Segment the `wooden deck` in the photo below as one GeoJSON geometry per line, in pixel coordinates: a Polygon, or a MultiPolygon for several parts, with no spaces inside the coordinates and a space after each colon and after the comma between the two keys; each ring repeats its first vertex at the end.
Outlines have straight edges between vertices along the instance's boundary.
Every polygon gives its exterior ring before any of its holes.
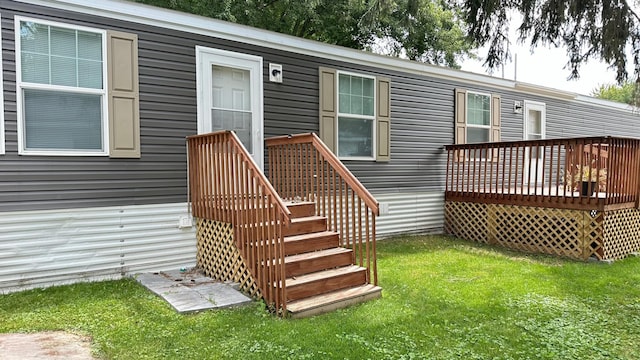
{"type": "Polygon", "coordinates": [[[586,210],[609,210],[638,207],[640,196],[640,140],[609,137],[557,139],[458,145],[446,145],[447,157],[445,199],[448,200],[586,210]],[[588,180],[588,194],[580,194],[582,180],[588,180]]]}
{"type": "Polygon", "coordinates": [[[583,260],[593,257],[599,259],[618,259],[640,249],[640,140],[608,137],[581,138],[457,145],[446,146],[448,155],[445,197],[445,231],[450,234],[479,242],[493,243],[524,251],[549,253],[583,260]]]}
{"type": "Polygon", "coordinates": [[[632,208],[636,207],[636,202],[633,201],[609,204],[606,203],[608,195],[606,192],[597,192],[590,196],[584,196],[578,191],[568,190],[564,188],[546,187],[536,186],[538,187],[520,187],[516,188],[488,190],[478,189],[471,191],[451,192],[447,194],[446,199],[449,201],[462,201],[511,205],[519,204],[525,206],[531,206],[548,208],[567,209],[597,210],[606,211],[611,210],[632,208]]]}

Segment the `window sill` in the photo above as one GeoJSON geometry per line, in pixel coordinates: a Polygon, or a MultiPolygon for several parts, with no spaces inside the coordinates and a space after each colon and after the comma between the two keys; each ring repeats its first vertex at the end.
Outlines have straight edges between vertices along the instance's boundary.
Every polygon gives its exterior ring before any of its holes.
{"type": "Polygon", "coordinates": [[[337,157],[342,161],[370,161],[375,162],[376,160],[375,158],[371,157],[337,157]]]}
{"type": "Polygon", "coordinates": [[[26,156],[89,156],[98,157],[102,156],[105,157],[109,156],[108,152],[102,151],[98,152],[82,151],[75,151],[55,150],[57,151],[49,150],[19,150],[18,154],[26,156]]]}

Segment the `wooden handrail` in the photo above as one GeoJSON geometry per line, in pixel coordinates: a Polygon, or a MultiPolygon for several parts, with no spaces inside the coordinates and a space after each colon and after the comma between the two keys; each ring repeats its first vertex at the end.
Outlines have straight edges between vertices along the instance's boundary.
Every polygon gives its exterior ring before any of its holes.
{"type": "Polygon", "coordinates": [[[290,211],[279,196],[277,192],[257,164],[253,158],[244,147],[242,143],[235,133],[235,132],[227,130],[223,130],[206,134],[202,134],[187,136],[187,140],[201,138],[211,137],[212,135],[227,134],[238,148],[244,150],[238,153],[243,157],[243,161],[247,162],[250,166],[250,168],[256,175],[257,180],[267,189],[269,195],[273,196],[276,204],[280,211],[283,213],[286,223],[290,223],[291,219],[291,213],[290,211]]]}
{"type": "Polygon", "coordinates": [[[449,200],[563,208],[604,210],[608,208],[632,207],[640,202],[640,140],[607,136],[595,137],[569,138],[446,145],[447,159],[445,198],[449,200]],[[586,184],[586,190],[582,190],[582,183],[586,184]]]}
{"type": "Polygon", "coordinates": [[[361,183],[314,133],[282,136],[266,139],[269,158],[269,178],[281,197],[290,201],[305,201],[314,202],[316,215],[326,217],[328,230],[339,232],[341,246],[351,249],[354,263],[367,268],[367,280],[377,285],[377,275],[375,218],[379,215],[379,203],[361,183]]]}
{"type": "Polygon", "coordinates": [[[273,305],[275,311],[286,311],[286,300],[283,227],[291,222],[291,213],[271,184],[232,130],[218,132],[187,137],[189,186],[192,212],[195,217],[230,224],[233,230],[234,242],[267,304],[273,305]]]}
{"type": "Polygon", "coordinates": [[[302,133],[304,134],[289,135],[274,137],[265,140],[267,147],[288,144],[297,144],[312,143],[321,155],[335,170],[345,181],[345,182],[355,190],[358,195],[373,212],[377,216],[379,216],[379,203],[373,196],[351,172],[320,139],[315,133],[302,133]]]}
{"type": "Polygon", "coordinates": [[[533,140],[519,140],[509,141],[491,142],[462,144],[450,144],[444,145],[444,150],[454,150],[496,148],[531,146],[545,146],[562,143],[608,144],[611,139],[631,141],[637,141],[640,139],[623,137],[603,136],[599,136],[595,137],[582,137],[560,138],[556,138],[533,140]]]}

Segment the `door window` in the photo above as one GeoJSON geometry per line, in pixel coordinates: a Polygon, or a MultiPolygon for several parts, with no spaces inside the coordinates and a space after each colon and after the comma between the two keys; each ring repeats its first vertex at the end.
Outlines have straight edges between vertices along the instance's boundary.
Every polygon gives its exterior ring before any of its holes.
{"type": "Polygon", "coordinates": [[[233,129],[249,152],[253,153],[252,128],[251,94],[250,73],[248,70],[236,69],[224,66],[212,65],[211,117],[212,131],[229,129],[233,129]]]}
{"type": "Polygon", "coordinates": [[[234,131],[255,162],[261,167],[264,161],[263,156],[263,110],[262,57],[221,50],[201,47],[195,47],[199,65],[197,73],[198,107],[198,134],[228,130],[234,131]]]}
{"type": "MultiPolygon", "coordinates": [[[[524,110],[524,140],[539,140],[545,138],[546,107],[544,103],[532,102],[525,101],[524,110]]],[[[544,166],[542,154],[542,147],[533,146],[527,149],[526,158],[527,164],[525,164],[526,179],[531,183],[541,183],[544,166]]]]}

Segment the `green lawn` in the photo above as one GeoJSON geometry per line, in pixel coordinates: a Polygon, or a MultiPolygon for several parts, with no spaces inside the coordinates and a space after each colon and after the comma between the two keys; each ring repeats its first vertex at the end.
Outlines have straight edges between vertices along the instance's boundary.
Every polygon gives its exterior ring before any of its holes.
{"type": "Polygon", "coordinates": [[[260,303],[240,309],[214,311],[190,315],[178,315],[166,304],[131,280],[72,285],[0,296],[0,332],[30,332],[42,330],[62,330],[93,336],[96,354],[107,359],[333,359],[640,359],[640,258],[633,257],[613,264],[577,262],[542,256],[527,255],[437,236],[393,238],[379,243],[379,275],[384,298],[335,312],[302,320],[280,319],[266,313],[260,303]]]}

